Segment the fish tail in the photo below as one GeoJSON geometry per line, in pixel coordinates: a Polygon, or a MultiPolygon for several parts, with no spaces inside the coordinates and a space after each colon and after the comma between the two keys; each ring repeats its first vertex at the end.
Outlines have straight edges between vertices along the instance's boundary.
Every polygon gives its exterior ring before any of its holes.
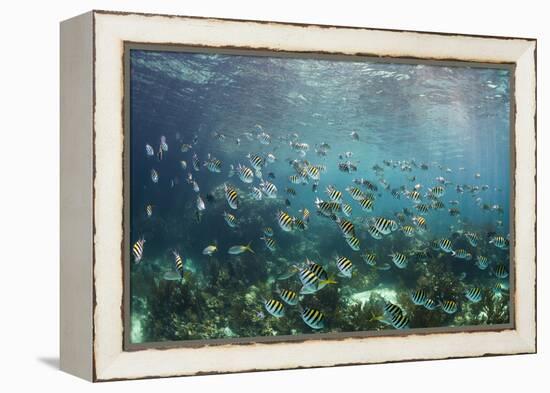
{"type": "Polygon", "coordinates": [[[250,244],[251,246],[251,240],[245,247],[245,249],[249,251],[254,254],[256,253],[251,249],[250,244]]]}
{"type": "Polygon", "coordinates": [[[319,284],[324,284],[322,285],[331,284],[335,284],[338,282],[332,279],[325,279],[327,280],[323,280],[319,281],[319,284]]]}
{"type": "Polygon", "coordinates": [[[381,321],[383,318],[383,316],[377,316],[373,313],[375,312],[371,312],[371,319],[370,317],[369,322],[377,321],[381,321]]]}

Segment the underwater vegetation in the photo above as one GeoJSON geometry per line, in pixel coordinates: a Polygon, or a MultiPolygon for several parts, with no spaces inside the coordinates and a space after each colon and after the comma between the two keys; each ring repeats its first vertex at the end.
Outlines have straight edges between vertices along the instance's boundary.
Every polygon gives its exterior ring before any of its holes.
{"type": "Polygon", "coordinates": [[[509,107],[507,70],[396,64],[143,51],[131,51],[130,241],[130,338],[132,343],[389,330],[505,324],[510,321],[509,196],[509,107]]]}

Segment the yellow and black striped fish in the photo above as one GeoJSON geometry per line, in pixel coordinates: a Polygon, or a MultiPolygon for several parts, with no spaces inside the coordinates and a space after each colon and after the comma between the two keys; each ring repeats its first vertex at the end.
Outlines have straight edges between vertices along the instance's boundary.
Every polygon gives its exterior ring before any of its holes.
{"type": "Polygon", "coordinates": [[[437,198],[438,198],[442,197],[445,193],[445,188],[442,186],[436,186],[430,189],[429,190],[430,194],[431,194],[437,198]]]}
{"type": "Polygon", "coordinates": [[[330,199],[335,202],[342,202],[342,198],[343,198],[342,192],[338,190],[332,186],[329,186],[326,188],[326,192],[330,199]]]}
{"type": "Polygon", "coordinates": [[[372,224],[378,231],[384,235],[387,235],[391,232],[397,229],[397,224],[395,221],[382,217],[378,217],[373,220],[372,224]]]}
{"type": "Polygon", "coordinates": [[[433,310],[438,307],[438,304],[432,299],[427,299],[425,303],[424,302],[424,307],[428,310],[433,310]]]}
{"type": "Polygon", "coordinates": [[[135,242],[132,248],[132,252],[134,257],[134,263],[138,263],[142,260],[144,247],[145,240],[143,237],[141,238],[135,242]]]}
{"type": "Polygon", "coordinates": [[[453,250],[451,254],[455,257],[461,259],[471,260],[472,256],[470,253],[463,249],[456,249],[458,250],[453,250]]]}
{"type": "Polygon", "coordinates": [[[147,217],[151,217],[153,213],[153,205],[150,204],[146,206],[146,211],[147,217]]]}
{"type": "Polygon", "coordinates": [[[401,228],[401,229],[404,234],[406,237],[410,237],[414,236],[415,228],[409,225],[406,225],[401,228]]]}
{"type": "Polygon", "coordinates": [[[397,329],[403,329],[408,328],[409,324],[409,318],[405,315],[400,307],[390,302],[386,302],[383,311],[383,317],[375,318],[386,324],[388,324],[397,329]]]}
{"type": "Polygon", "coordinates": [[[403,254],[398,252],[394,252],[393,254],[390,254],[390,258],[391,257],[393,262],[398,268],[402,269],[406,268],[408,264],[408,260],[407,256],[403,254]]]}
{"type": "Polygon", "coordinates": [[[232,209],[237,209],[238,207],[238,194],[235,188],[232,186],[226,183],[225,185],[224,183],[224,190],[226,199],[229,205],[232,209]]]}
{"type": "Polygon", "coordinates": [[[494,269],[493,272],[496,277],[502,279],[508,277],[509,274],[507,269],[505,265],[503,264],[497,264],[494,269]]]}
{"type": "Polygon", "coordinates": [[[307,264],[309,270],[313,272],[318,278],[318,279],[323,281],[328,279],[328,275],[325,269],[319,264],[315,262],[308,259],[306,259],[306,266],[307,264]]]}
{"type": "Polygon", "coordinates": [[[426,213],[428,212],[430,208],[429,205],[421,203],[420,203],[415,206],[415,208],[421,213],[426,213]]]}
{"type": "Polygon", "coordinates": [[[419,192],[415,190],[414,190],[407,193],[407,197],[416,202],[417,200],[418,202],[421,198],[421,196],[419,192]]]}
{"type": "Polygon", "coordinates": [[[445,300],[440,303],[440,304],[443,311],[448,314],[453,314],[458,310],[458,306],[456,302],[453,300],[445,300]]]}
{"type": "Polygon", "coordinates": [[[309,288],[315,286],[315,288],[319,280],[318,276],[311,270],[307,267],[302,269],[301,269],[299,273],[299,278],[301,282],[304,287],[309,288]]]}
{"type": "Polygon", "coordinates": [[[307,167],[307,174],[309,177],[310,178],[314,180],[319,180],[320,178],[320,172],[318,168],[312,165],[311,165],[307,167]]]}
{"type": "Polygon", "coordinates": [[[394,314],[396,315],[392,315],[388,321],[395,329],[405,329],[409,327],[409,323],[410,323],[409,319],[406,315],[402,314],[394,314]]]}
{"type": "Polygon", "coordinates": [[[234,228],[238,226],[238,222],[236,217],[232,214],[225,212],[224,211],[223,216],[224,218],[229,227],[234,228]]]}
{"type": "Polygon", "coordinates": [[[390,302],[386,302],[383,309],[384,315],[387,318],[391,316],[398,315],[402,315],[403,313],[400,307],[390,302]]]}
{"type": "Polygon", "coordinates": [[[412,218],[414,224],[419,228],[423,230],[426,230],[427,226],[427,223],[425,218],[421,216],[416,216],[412,218]]]}
{"type": "Polygon", "coordinates": [[[363,199],[364,199],[364,194],[359,188],[355,187],[347,187],[346,190],[351,196],[353,200],[360,201],[363,199]]]}
{"type": "Polygon", "coordinates": [[[213,158],[208,159],[210,160],[205,161],[203,165],[211,172],[218,173],[222,172],[221,171],[222,163],[219,159],[213,158]]]}
{"type": "Polygon", "coordinates": [[[276,243],[273,237],[264,236],[260,238],[260,239],[264,240],[266,247],[272,252],[276,250],[276,243]]]}
{"type": "Polygon", "coordinates": [[[366,263],[370,266],[375,266],[377,262],[377,257],[375,253],[371,253],[367,252],[361,256],[366,263]]]}
{"type": "Polygon", "coordinates": [[[277,214],[277,220],[279,225],[283,231],[289,232],[293,230],[294,218],[290,216],[290,215],[283,211],[279,211],[277,214]]]}
{"type": "Polygon", "coordinates": [[[502,236],[494,236],[490,239],[489,244],[492,244],[498,248],[503,249],[508,249],[509,245],[509,241],[505,238],[502,236]]]}
{"type": "Polygon", "coordinates": [[[283,303],[275,299],[271,299],[269,300],[264,302],[265,309],[273,316],[277,318],[284,316],[284,307],[283,303]]]}
{"type": "Polygon", "coordinates": [[[423,306],[426,302],[428,300],[428,296],[425,290],[420,289],[412,292],[411,293],[411,299],[414,304],[417,305],[423,306]]]}
{"type": "Polygon", "coordinates": [[[323,214],[328,216],[341,210],[341,206],[339,203],[331,201],[325,201],[321,200],[318,198],[316,198],[315,204],[319,212],[323,214]]]}
{"type": "Polygon", "coordinates": [[[283,301],[287,304],[293,306],[297,304],[298,304],[299,298],[298,294],[291,290],[283,289],[281,290],[277,290],[277,292],[283,301]]]}
{"type": "Polygon", "coordinates": [[[367,230],[368,232],[374,239],[379,240],[383,237],[383,234],[373,225],[369,225],[369,226],[367,230]]]}
{"type": "Polygon", "coordinates": [[[356,237],[354,225],[351,221],[344,219],[338,219],[338,223],[341,230],[345,238],[346,237],[356,237]]]}
{"type": "Polygon", "coordinates": [[[373,199],[367,198],[363,198],[363,199],[359,201],[359,203],[363,211],[368,212],[372,212],[374,206],[374,202],[373,199]]]}
{"type": "Polygon", "coordinates": [[[260,156],[256,154],[248,154],[247,157],[248,158],[250,163],[253,167],[253,168],[257,170],[261,170],[265,163],[265,160],[260,156]]]}
{"type": "Polygon", "coordinates": [[[345,215],[349,217],[352,213],[352,206],[346,203],[343,203],[342,206],[342,210],[345,215]]]}
{"type": "Polygon", "coordinates": [[[303,320],[307,325],[313,329],[321,329],[324,327],[324,323],[325,319],[324,314],[320,311],[316,309],[306,307],[301,310],[301,316],[303,320]]]}
{"type": "Polygon", "coordinates": [[[477,233],[473,232],[467,232],[465,235],[465,236],[469,243],[472,247],[476,247],[477,246],[479,241],[480,241],[480,237],[477,233]]]}
{"type": "Polygon", "coordinates": [[[177,251],[173,250],[172,252],[174,256],[174,260],[176,269],[182,279],[183,279],[184,267],[183,259],[182,258],[177,251]]]}
{"type": "Polygon", "coordinates": [[[481,270],[485,270],[489,265],[489,260],[486,256],[478,255],[476,261],[476,266],[481,270]]]}
{"type": "Polygon", "coordinates": [[[353,264],[351,260],[347,257],[339,256],[340,257],[336,257],[336,265],[340,272],[340,275],[344,277],[351,277],[353,268],[353,264]]]}
{"type": "Polygon", "coordinates": [[[303,220],[298,218],[294,218],[294,222],[293,223],[294,227],[302,231],[306,230],[307,228],[307,226],[303,220]]]}
{"type": "Polygon", "coordinates": [[[351,237],[345,237],[346,242],[347,242],[351,249],[355,251],[359,251],[360,247],[360,242],[358,238],[354,236],[349,236],[351,237]]]}
{"type": "Polygon", "coordinates": [[[482,298],[482,292],[480,288],[478,287],[473,287],[471,288],[470,288],[465,291],[465,295],[468,300],[474,303],[478,303],[482,298]]]}
{"type": "Polygon", "coordinates": [[[443,238],[438,241],[439,248],[443,251],[447,253],[451,253],[453,252],[453,248],[452,244],[450,240],[446,238],[443,238]]]}
{"type": "Polygon", "coordinates": [[[509,289],[507,285],[501,282],[497,282],[494,287],[493,286],[492,292],[497,296],[509,295],[509,289]]]}

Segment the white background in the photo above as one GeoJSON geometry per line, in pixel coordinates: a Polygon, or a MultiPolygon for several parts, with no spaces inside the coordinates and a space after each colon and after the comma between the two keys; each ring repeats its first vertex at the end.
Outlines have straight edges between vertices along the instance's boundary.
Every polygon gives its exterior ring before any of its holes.
{"type": "Polygon", "coordinates": [[[550,44],[548,12],[542,5],[544,1],[479,1],[456,0],[452,2],[411,0],[397,1],[332,1],[325,4],[295,0],[251,1],[158,1],[34,1],[4,1],[0,14],[0,136],[0,229],[0,391],[7,392],[25,389],[71,391],[121,391],[144,392],[166,389],[188,392],[230,391],[317,392],[331,391],[476,392],[542,391],[543,382],[548,387],[550,364],[548,332],[547,268],[548,210],[545,199],[548,188],[548,136],[544,131],[544,106],[548,107],[548,78],[545,72],[550,65],[547,49],[550,44]],[[58,90],[59,22],[92,9],[102,9],[356,26],[538,38],[538,173],[539,190],[538,311],[539,355],[531,355],[334,368],[110,383],[93,385],[58,371],[58,337],[59,175],[58,90]]]}

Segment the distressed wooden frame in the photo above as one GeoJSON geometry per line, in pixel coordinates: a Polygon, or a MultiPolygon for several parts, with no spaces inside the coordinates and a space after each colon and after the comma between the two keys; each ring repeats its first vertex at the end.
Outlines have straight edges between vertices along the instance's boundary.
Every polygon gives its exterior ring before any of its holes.
{"type": "Polygon", "coordinates": [[[536,349],[536,39],[474,36],[266,22],[93,11],[61,23],[61,363],[61,369],[86,379],[96,381],[311,367],[508,354],[533,353],[536,349]],[[514,92],[512,148],[511,158],[515,165],[512,182],[513,214],[512,259],[514,264],[514,322],[504,329],[460,331],[414,332],[410,334],[363,337],[351,334],[330,339],[308,338],[301,341],[266,342],[252,339],[244,343],[221,343],[215,346],[177,346],[166,348],[131,348],[124,345],[124,242],[123,238],[124,176],[124,52],[127,43],[165,44],[245,50],[278,51],[317,55],[372,56],[399,61],[399,59],[438,60],[512,65],[514,92]]]}

